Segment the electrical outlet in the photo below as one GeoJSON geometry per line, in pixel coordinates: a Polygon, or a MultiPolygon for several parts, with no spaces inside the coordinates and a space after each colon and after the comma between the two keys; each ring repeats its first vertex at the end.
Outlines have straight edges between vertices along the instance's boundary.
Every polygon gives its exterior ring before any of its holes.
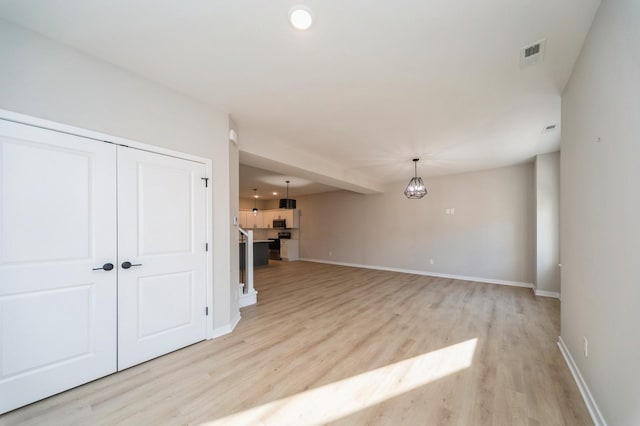
{"type": "Polygon", "coordinates": [[[330,258],[332,255],[332,251],[328,251],[330,252],[328,253],[330,258]]]}
{"type": "Polygon", "coordinates": [[[588,341],[586,337],[583,337],[584,341],[584,355],[586,359],[588,356],[588,341]]]}
{"type": "Polygon", "coordinates": [[[432,257],[430,260],[430,264],[433,265],[434,264],[434,260],[432,257]]]}

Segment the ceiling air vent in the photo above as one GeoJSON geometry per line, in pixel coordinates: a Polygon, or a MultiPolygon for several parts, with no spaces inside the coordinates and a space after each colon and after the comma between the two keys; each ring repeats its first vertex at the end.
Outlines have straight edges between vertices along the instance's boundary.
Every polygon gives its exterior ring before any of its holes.
{"type": "Polygon", "coordinates": [[[546,41],[544,39],[522,48],[521,47],[520,54],[520,60],[521,66],[525,66],[533,64],[543,60],[546,41]]]}

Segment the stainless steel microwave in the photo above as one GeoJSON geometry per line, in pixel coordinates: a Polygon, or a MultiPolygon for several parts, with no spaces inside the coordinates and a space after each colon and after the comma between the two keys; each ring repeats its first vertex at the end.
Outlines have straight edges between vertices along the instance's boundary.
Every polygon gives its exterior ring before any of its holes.
{"type": "Polygon", "coordinates": [[[274,219],[272,225],[273,229],[286,229],[286,219],[274,219]]]}

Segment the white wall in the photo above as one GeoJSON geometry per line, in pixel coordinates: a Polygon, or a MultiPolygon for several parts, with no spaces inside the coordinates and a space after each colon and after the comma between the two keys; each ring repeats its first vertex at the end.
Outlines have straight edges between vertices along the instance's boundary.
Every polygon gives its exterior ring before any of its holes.
{"type": "Polygon", "coordinates": [[[296,198],[301,212],[299,237],[302,258],[341,262],[526,283],[533,283],[535,279],[535,220],[534,171],[532,163],[487,171],[425,179],[429,194],[421,200],[409,200],[403,194],[406,182],[386,186],[384,195],[363,195],[340,191],[296,198]],[[455,208],[455,215],[445,215],[446,208],[455,208]]]}
{"type": "Polygon", "coordinates": [[[231,247],[229,228],[230,219],[229,200],[238,198],[237,187],[230,191],[228,128],[228,114],[213,110],[204,104],[178,94],[102,61],[98,60],[4,21],[0,19],[0,108],[166,148],[213,159],[213,279],[214,301],[212,321],[215,328],[228,326],[235,313],[230,311],[230,273],[232,266],[229,254],[231,247]]]}
{"type": "Polygon", "coordinates": [[[606,420],[611,425],[640,425],[640,282],[638,275],[640,251],[640,2],[636,0],[605,0],[600,7],[564,94],[562,102],[561,211],[562,304],[561,319],[562,338],[570,351],[606,420]],[[589,340],[589,357],[583,355],[583,337],[589,340]]]}
{"type": "Polygon", "coordinates": [[[260,210],[264,210],[267,209],[267,204],[269,200],[255,200],[252,198],[240,198],[239,201],[239,209],[246,210],[250,210],[254,208],[254,204],[255,202],[255,206],[260,210]]]}
{"type": "Polygon", "coordinates": [[[559,225],[560,213],[560,152],[537,155],[535,163],[536,201],[536,282],[536,292],[544,292],[541,294],[554,295],[560,292],[560,247],[559,237],[560,233],[559,225]]]}

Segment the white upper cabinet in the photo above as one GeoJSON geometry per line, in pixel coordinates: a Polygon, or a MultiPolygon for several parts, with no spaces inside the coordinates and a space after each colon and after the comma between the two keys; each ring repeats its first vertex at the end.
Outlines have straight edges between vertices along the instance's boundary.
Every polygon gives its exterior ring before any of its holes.
{"type": "Polygon", "coordinates": [[[274,210],[259,210],[256,216],[254,216],[252,210],[240,210],[240,227],[247,229],[257,228],[260,229],[269,229],[273,228],[273,220],[278,219],[285,219],[287,228],[291,228],[295,229],[299,228],[299,211],[296,209],[278,209],[274,210]]]}
{"type": "Polygon", "coordinates": [[[286,219],[287,223],[287,228],[291,228],[296,229],[300,227],[299,213],[297,209],[290,210],[280,209],[275,210],[258,210],[258,214],[254,216],[252,210],[240,210],[240,227],[246,229],[269,229],[273,228],[273,219],[286,219]]]}
{"type": "Polygon", "coordinates": [[[299,212],[296,208],[291,210],[283,210],[282,212],[283,216],[282,218],[286,219],[287,228],[292,228],[296,229],[299,228],[299,212]]]}
{"type": "Polygon", "coordinates": [[[273,221],[276,217],[274,213],[276,213],[274,211],[270,210],[265,210],[261,212],[263,220],[263,228],[270,229],[273,227],[273,221]]]}
{"type": "Polygon", "coordinates": [[[256,215],[254,215],[252,211],[248,211],[246,217],[246,228],[250,229],[253,228],[261,228],[262,226],[262,217],[260,214],[256,215]]]}
{"type": "Polygon", "coordinates": [[[242,228],[247,228],[247,211],[242,210],[240,211],[239,212],[238,218],[239,220],[239,226],[242,228]]]}
{"type": "Polygon", "coordinates": [[[252,210],[241,210],[239,213],[240,228],[247,229],[262,228],[262,219],[261,212],[258,212],[258,216],[253,214],[252,210]]]}

